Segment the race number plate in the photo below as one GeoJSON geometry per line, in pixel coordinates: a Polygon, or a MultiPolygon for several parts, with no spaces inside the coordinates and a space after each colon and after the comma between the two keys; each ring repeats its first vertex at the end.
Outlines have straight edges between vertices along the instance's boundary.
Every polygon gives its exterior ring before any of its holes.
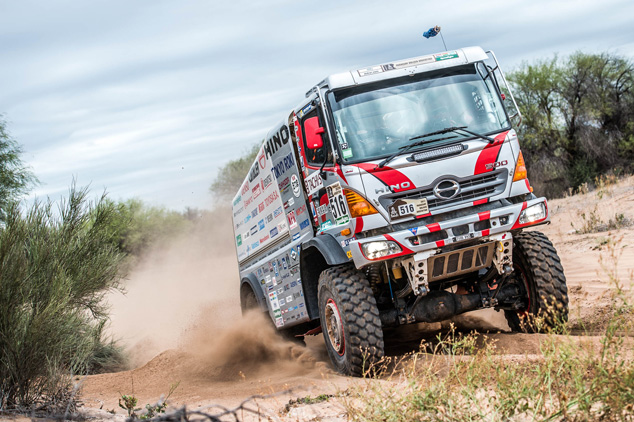
{"type": "Polygon", "coordinates": [[[428,204],[426,198],[420,199],[400,199],[394,202],[389,208],[390,218],[395,219],[401,218],[409,216],[417,216],[422,215],[430,213],[429,212],[428,204]]]}
{"type": "Polygon", "coordinates": [[[329,202],[330,210],[333,216],[336,225],[345,224],[349,222],[349,212],[348,212],[346,200],[343,194],[343,191],[339,182],[338,182],[326,187],[327,194],[329,202]]]}

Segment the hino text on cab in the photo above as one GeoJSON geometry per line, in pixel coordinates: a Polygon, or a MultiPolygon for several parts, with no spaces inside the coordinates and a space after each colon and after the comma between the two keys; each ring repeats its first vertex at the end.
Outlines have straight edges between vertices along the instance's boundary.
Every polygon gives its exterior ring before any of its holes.
{"type": "Polygon", "coordinates": [[[253,165],[233,200],[233,223],[240,275],[240,297],[243,312],[255,308],[267,313],[282,334],[297,338],[322,331],[331,362],[341,374],[359,375],[384,353],[383,328],[418,322],[438,322],[475,309],[490,308],[503,311],[512,330],[532,331],[564,322],[569,314],[566,280],[555,248],[543,233],[523,229],[550,222],[546,199],[533,194],[512,120],[522,121],[519,111],[494,54],[475,46],[331,75],[307,92],[304,100],[281,119],[266,136],[253,165]],[[538,325],[532,317],[543,315],[538,325]]]}

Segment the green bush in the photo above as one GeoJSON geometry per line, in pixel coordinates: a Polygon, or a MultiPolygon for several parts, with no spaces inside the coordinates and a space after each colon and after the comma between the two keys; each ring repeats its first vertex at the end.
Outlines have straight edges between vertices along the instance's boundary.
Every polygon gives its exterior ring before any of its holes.
{"type": "Polygon", "coordinates": [[[73,186],[67,199],[55,210],[51,202],[35,204],[23,213],[19,205],[14,203],[7,208],[5,226],[0,229],[0,410],[14,408],[44,408],[71,401],[71,374],[81,374],[109,365],[117,351],[113,344],[103,341],[102,330],[108,311],[102,299],[107,292],[118,287],[122,276],[120,270],[123,254],[116,248],[112,238],[112,224],[117,216],[117,208],[103,197],[95,202],[88,202],[86,189],[77,189],[73,186]]]}

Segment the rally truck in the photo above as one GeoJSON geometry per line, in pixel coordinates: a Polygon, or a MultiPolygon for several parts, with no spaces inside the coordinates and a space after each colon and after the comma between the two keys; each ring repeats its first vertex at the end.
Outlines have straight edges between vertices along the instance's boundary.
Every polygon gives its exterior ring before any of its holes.
{"type": "Polygon", "coordinates": [[[538,231],[525,229],[550,222],[547,200],[533,194],[514,124],[521,123],[521,115],[494,54],[479,47],[469,47],[332,74],[319,83],[267,133],[249,172],[233,200],[233,223],[240,278],[241,307],[244,313],[252,309],[264,311],[281,334],[295,339],[321,332],[334,367],[343,374],[359,375],[384,354],[384,329],[410,323],[443,321],[469,311],[490,308],[503,312],[512,331],[532,331],[557,327],[568,319],[568,297],[565,277],[557,252],[546,236],[538,231]]]}

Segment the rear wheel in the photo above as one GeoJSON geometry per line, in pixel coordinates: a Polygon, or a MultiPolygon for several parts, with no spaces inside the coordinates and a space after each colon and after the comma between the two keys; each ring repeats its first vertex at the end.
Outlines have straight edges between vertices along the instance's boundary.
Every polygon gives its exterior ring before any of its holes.
{"type": "Polygon", "coordinates": [[[328,353],[337,371],[344,374],[359,376],[364,374],[372,363],[384,356],[383,334],[378,310],[374,296],[365,275],[351,266],[347,265],[327,269],[321,273],[319,280],[318,299],[321,323],[324,339],[328,353]]]}
{"type": "Polygon", "coordinates": [[[568,318],[568,294],[564,272],[556,250],[548,238],[543,233],[534,231],[520,233],[514,236],[514,243],[513,258],[514,272],[513,277],[525,295],[525,302],[523,308],[516,311],[512,310],[505,310],[505,316],[510,327],[513,331],[524,332],[536,332],[562,328],[568,318]]]}

